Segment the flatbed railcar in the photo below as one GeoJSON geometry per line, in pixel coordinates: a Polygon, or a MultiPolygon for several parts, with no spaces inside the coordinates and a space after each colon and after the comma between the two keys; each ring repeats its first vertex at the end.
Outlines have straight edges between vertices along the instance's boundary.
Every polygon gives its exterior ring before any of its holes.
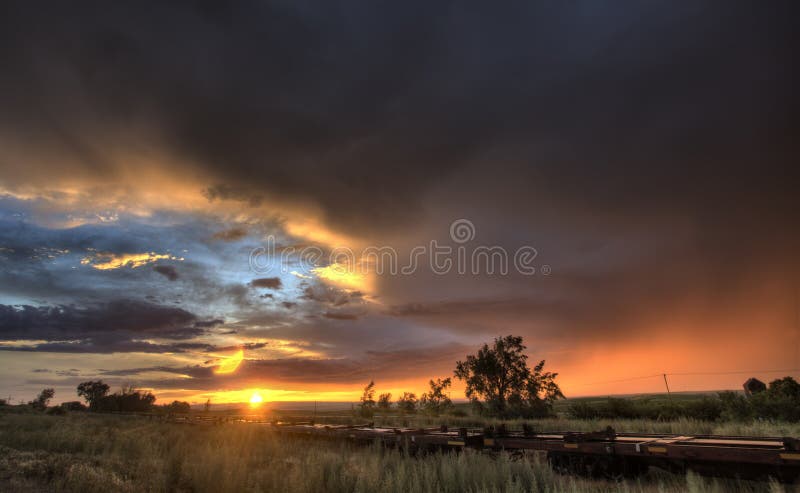
{"type": "Polygon", "coordinates": [[[800,478],[800,440],[787,437],[750,437],[736,436],[617,433],[611,428],[598,432],[557,432],[535,433],[528,429],[518,432],[510,432],[503,429],[472,429],[462,428],[451,430],[446,427],[428,428],[399,428],[375,427],[370,424],[354,425],[327,425],[307,423],[275,423],[266,425],[276,433],[289,437],[305,437],[365,444],[377,442],[388,447],[403,447],[415,452],[419,451],[472,449],[521,453],[543,453],[557,472],[614,479],[638,476],[653,466],[680,474],[690,470],[703,475],[763,480],[774,478],[784,482],[794,482],[800,478]]]}

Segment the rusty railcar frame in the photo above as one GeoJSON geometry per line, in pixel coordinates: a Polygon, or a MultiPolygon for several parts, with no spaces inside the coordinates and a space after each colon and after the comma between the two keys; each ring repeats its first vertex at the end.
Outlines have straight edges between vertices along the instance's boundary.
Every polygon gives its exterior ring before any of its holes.
{"type": "Polygon", "coordinates": [[[682,473],[691,470],[703,475],[762,480],[774,478],[784,482],[797,481],[800,476],[800,440],[784,437],[762,437],[617,433],[610,429],[598,432],[557,432],[535,433],[528,429],[518,432],[509,432],[504,429],[472,429],[462,428],[451,430],[446,427],[428,428],[389,428],[375,427],[370,424],[356,425],[329,425],[306,423],[285,423],[276,422],[267,424],[273,432],[289,437],[305,437],[365,444],[378,443],[388,447],[402,447],[414,452],[472,449],[520,453],[533,452],[545,454],[552,467],[558,472],[614,479],[639,475],[652,466],[673,472],[682,473]]]}

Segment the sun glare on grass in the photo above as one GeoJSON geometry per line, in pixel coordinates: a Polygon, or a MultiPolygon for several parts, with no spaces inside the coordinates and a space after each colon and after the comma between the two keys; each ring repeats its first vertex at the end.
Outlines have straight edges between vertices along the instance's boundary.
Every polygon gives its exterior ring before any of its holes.
{"type": "Polygon", "coordinates": [[[251,406],[255,407],[259,405],[263,402],[263,397],[258,392],[254,392],[249,401],[251,406]]]}

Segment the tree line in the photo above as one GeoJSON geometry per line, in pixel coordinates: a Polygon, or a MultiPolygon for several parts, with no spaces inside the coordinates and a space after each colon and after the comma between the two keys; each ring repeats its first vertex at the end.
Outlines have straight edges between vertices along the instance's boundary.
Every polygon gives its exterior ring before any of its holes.
{"type": "Polygon", "coordinates": [[[566,415],[578,419],[592,419],[607,418],[669,420],[689,418],[707,421],[730,421],[771,420],[795,422],[800,421],[800,383],[788,376],[771,381],[764,389],[749,396],[731,391],[725,391],[691,400],[664,400],[664,396],[649,396],[637,399],[610,397],[602,401],[594,400],[577,399],[568,406],[566,415]]]}
{"type": "MultiPolygon", "coordinates": [[[[76,387],[77,396],[84,398],[84,402],[78,401],[68,401],[54,407],[49,407],[49,403],[56,393],[53,388],[44,388],[37,397],[26,404],[33,409],[39,411],[45,411],[51,414],[62,414],[68,411],[119,412],[148,412],[157,411],[169,413],[190,413],[190,403],[183,401],[175,401],[171,403],[159,406],[155,405],[156,397],[149,391],[137,389],[132,385],[124,385],[118,392],[110,393],[111,387],[101,380],[83,382],[76,387]]],[[[206,411],[210,405],[210,399],[206,404],[206,411]]]]}
{"type": "Polygon", "coordinates": [[[433,415],[447,414],[454,412],[455,408],[447,392],[452,383],[450,378],[429,380],[430,390],[418,396],[412,392],[405,392],[393,403],[391,393],[381,393],[376,402],[375,397],[375,381],[370,381],[364,388],[358,408],[358,414],[363,417],[372,417],[376,410],[388,411],[394,408],[402,414],[411,414],[421,411],[433,415]]]}

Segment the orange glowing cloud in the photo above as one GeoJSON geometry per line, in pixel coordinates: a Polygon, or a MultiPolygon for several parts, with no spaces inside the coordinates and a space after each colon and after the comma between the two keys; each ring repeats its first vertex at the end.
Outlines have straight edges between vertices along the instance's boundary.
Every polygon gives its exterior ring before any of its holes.
{"type": "Polygon", "coordinates": [[[240,350],[232,356],[223,358],[218,366],[214,371],[217,374],[228,374],[232,373],[237,370],[241,363],[244,357],[243,350],[240,350]]]}
{"type": "Polygon", "coordinates": [[[323,280],[331,284],[341,287],[363,291],[367,292],[371,292],[373,287],[373,281],[367,273],[363,272],[359,272],[343,264],[330,264],[330,265],[313,269],[313,273],[323,280]]]}
{"type": "Polygon", "coordinates": [[[89,265],[95,269],[102,270],[108,270],[126,267],[133,268],[137,268],[154,262],[160,260],[177,260],[181,261],[184,259],[167,254],[158,254],[154,252],[146,252],[144,253],[124,253],[120,254],[108,253],[98,253],[85,257],[81,261],[81,265],[89,265]]]}

